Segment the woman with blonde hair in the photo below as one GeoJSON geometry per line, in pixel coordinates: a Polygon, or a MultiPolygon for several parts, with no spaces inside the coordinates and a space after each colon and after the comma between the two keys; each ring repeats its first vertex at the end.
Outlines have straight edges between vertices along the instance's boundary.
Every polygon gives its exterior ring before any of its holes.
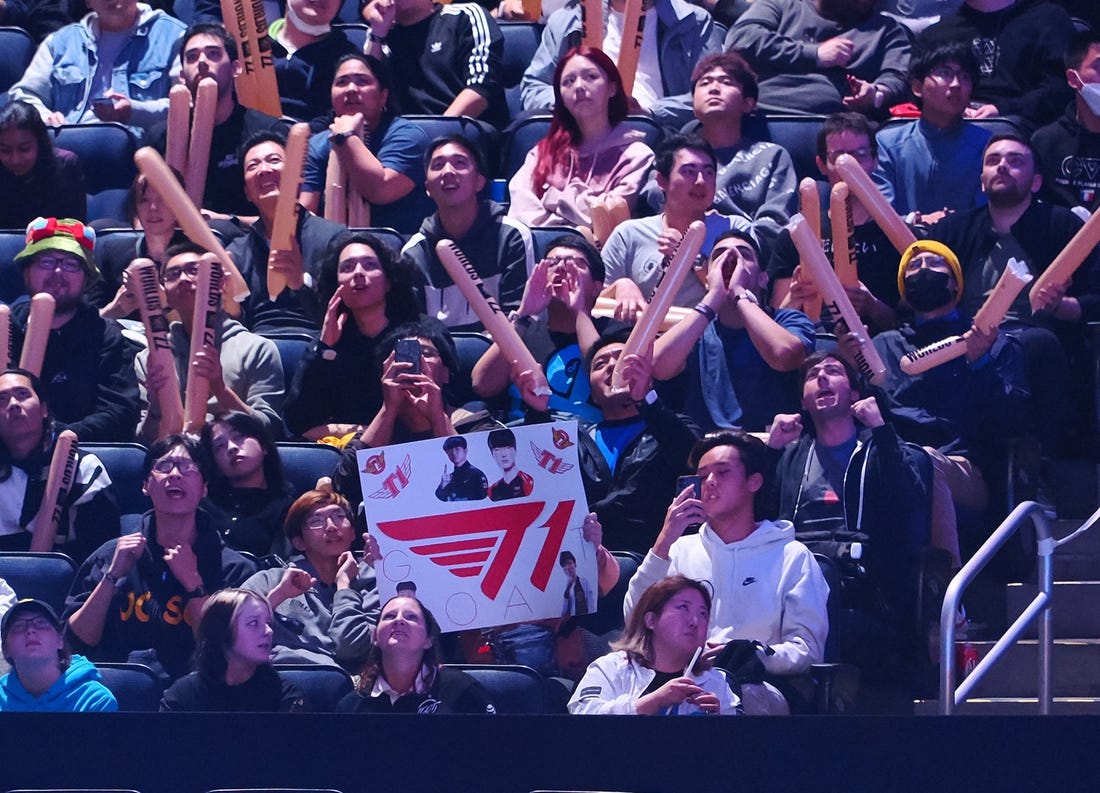
{"type": "Polygon", "coordinates": [[[272,611],[266,600],[255,593],[242,589],[231,588],[221,590],[210,597],[204,605],[196,633],[196,670],[178,680],[164,692],[160,711],[229,711],[292,712],[306,709],[302,692],[292,683],[282,678],[270,663],[272,644],[272,611]]]}

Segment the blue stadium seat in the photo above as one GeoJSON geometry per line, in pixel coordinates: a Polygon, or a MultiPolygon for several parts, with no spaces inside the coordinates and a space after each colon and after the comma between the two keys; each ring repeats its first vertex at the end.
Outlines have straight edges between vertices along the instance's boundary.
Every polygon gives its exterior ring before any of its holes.
{"type": "Polygon", "coordinates": [[[532,61],[541,41],[544,24],[529,22],[506,22],[498,22],[504,41],[501,78],[511,119],[517,118],[522,111],[522,105],[519,86],[524,73],[532,61]]]}
{"type": "Polygon", "coordinates": [[[394,229],[387,227],[367,227],[363,228],[354,228],[353,231],[369,233],[377,237],[384,243],[395,251],[400,252],[407,241],[407,237],[394,229]]]}
{"type": "Polygon", "coordinates": [[[6,93],[10,87],[22,77],[34,54],[36,46],[30,34],[22,28],[17,27],[3,26],[0,30],[0,92],[6,93]]]}
{"type": "Polygon", "coordinates": [[[286,478],[296,496],[314,488],[319,477],[331,477],[340,459],[340,453],[335,447],[319,443],[278,442],[277,446],[283,466],[286,478]]]}
{"type": "Polygon", "coordinates": [[[773,142],[783,147],[791,157],[799,180],[807,177],[817,179],[824,179],[816,164],[816,136],[826,117],[809,115],[773,115],[753,114],[743,120],[743,132],[745,136],[756,140],[773,142]]]}
{"type": "Polygon", "coordinates": [[[102,461],[111,480],[117,497],[120,515],[122,515],[122,534],[130,533],[140,525],[140,515],[152,508],[151,500],[142,492],[144,459],[146,448],[138,443],[82,443],[79,448],[95,455],[102,461]]]}
{"type": "Polygon", "coordinates": [[[55,145],[74,152],[80,157],[84,172],[87,192],[91,195],[110,189],[128,189],[137,172],[133,157],[137,147],[137,141],[133,133],[125,126],[112,122],[102,123],[63,125],[56,129],[55,145]]]}
{"type": "Polygon", "coordinates": [[[294,683],[303,692],[309,712],[335,712],[337,705],[342,698],[354,689],[352,678],[342,669],[336,666],[320,664],[277,664],[273,666],[281,676],[294,683]]]}
{"type": "Polygon", "coordinates": [[[465,116],[453,117],[430,115],[407,114],[402,117],[417,125],[424,131],[429,141],[445,135],[456,134],[463,135],[483,153],[486,168],[485,176],[487,184],[484,194],[488,197],[489,187],[493,174],[494,155],[496,150],[497,132],[487,123],[465,116]]]}
{"type": "Polygon", "coordinates": [[[611,551],[619,564],[619,577],[617,583],[607,594],[599,597],[597,611],[593,614],[577,617],[578,625],[594,634],[610,641],[615,639],[625,626],[623,609],[625,597],[630,580],[637,571],[643,559],[639,554],[629,551],[611,551]]]}
{"type": "Polygon", "coordinates": [[[33,598],[42,600],[49,604],[60,614],[77,572],[77,564],[65,554],[54,552],[11,552],[0,552],[0,576],[14,591],[19,598],[33,598]]]}
{"type": "Polygon", "coordinates": [[[118,703],[120,712],[158,712],[164,688],[156,673],[150,668],[142,664],[105,662],[97,662],[95,665],[100,672],[105,686],[113,693],[118,703]]]}
{"type": "Polygon", "coordinates": [[[295,374],[302,359],[313,343],[312,337],[307,334],[297,335],[281,335],[267,334],[264,338],[269,338],[275,345],[279,353],[284,377],[284,388],[288,393],[293,382],[295,374]]]}
{"type": "Polygon", "coordinates": [[[533,668],[521,665],[463,664],[449,664],[445,665],[464,672],[475,678],[486,690],[498,713],[503,714],[541,714],[546,711],[544,678],[533,668]]]}
{"type": "Polygon", "coordinates": [[[353,44],[358,52],[364,51],[367,41],[369,33],[369,26],[361,21],[334,21],[332,28],[341,30],[353,44]]]}
{"type": "Polygon", "coordinates": [[[491,338],[485,334],[477,332],[452,332],[451,335],[454,342],[460,370],[451,378],[450,389],[450,398],[458,405],[481,399],[473,392],[471,378],[473,368],[488,349],[492,342],[491,338]]]}
{"type": "Polygon", "coordinates": [[[561,226],[545,226],[543,227],[530,227],[535,247],[535,262],[541,260],[548,252],[550,243],[555,239],[561,236],[573,236],[581,240],[585,239],[582,234],[571,227],[561,226]]]}
{"type": "Polygon", "coordinates": [[[14,258],[25,247],[25,229],[12,229],[10,230],[0,230],[0,302],[9,304],[13,303],[21,296],[25,295],[26,291],[21,268],[15,263],[14,258]]]}

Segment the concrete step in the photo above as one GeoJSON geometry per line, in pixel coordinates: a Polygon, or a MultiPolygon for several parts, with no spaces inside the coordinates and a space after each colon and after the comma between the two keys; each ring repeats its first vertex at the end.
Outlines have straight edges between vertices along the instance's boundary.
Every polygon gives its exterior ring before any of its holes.
{"type": "MultiPolygon", "coordinates": [[[[1054,638],[1100,638],[1100,581],[1055,581],[1052,610],[1054,638]]],[[[1006,588],[1006,611],[1009,624],[1016,619],[1031,602],[1039,590],[1034,584],[1009,584],[1006,588]]],[[[1036,638],[1038,634],[1038,624],[1033,622],[1023,638],[1036,638]]]]}
{"type": "MultiPolygon", "coordinates": [[[[1100,639],[1059,639],[1054,642],[1052,658],[1052,692],[1055,697],[1100,697],[1100,639]]],[[[974,697],[995,698],[1036,697],[1038,688],[1038,643],[1033,640],[1022,640],[1012,647],[973,692],[974,697]]],[[[980,658],[985,657],[994,642],[972,642],[980,658]]]]}
{"type": "MultiPolygon", "coordinates": [[[[955,713],[961,715],[996,716],[1037,715],[1039,711],[1037,698],[985,698],[968,700],[957,708],[955,713]]],[[[1055,697],[1052,703],[1052,715],[1100,715],[1100,698],[1084,697],[1055,697]]],[[[914,703],[914,715],[925,716],[939,716],[939,700],[919,700],[914,703]]]]}
{"type": "MultiPolygon", "coordinates": [[[[1094,556],[1100,559],[1100,525],[1097,525],[1065,544],[1058,546],[1055,550],[1055,557],[1069,555],[1094,556]]],[[[1051,525],[1053,536],[1057,539],[1065,538],[1077,530],[1092,513],[1091,510],[1088,515],[1078,518],[1059,517],[1051,525]]]]}

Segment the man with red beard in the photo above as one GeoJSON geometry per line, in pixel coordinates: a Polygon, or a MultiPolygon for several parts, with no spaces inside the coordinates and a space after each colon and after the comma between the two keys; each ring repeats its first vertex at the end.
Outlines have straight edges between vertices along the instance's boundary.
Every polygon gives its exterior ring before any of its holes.
{"type": "MultiPolygon", "coordinates": [[[[55,299],[55,308],[41,373],[42,393],[62,429],[72,429],[81,441],[124,442],[132,439],[138,415],[138,390],[133,368],[134,349],[124,338],[117,322],[103,318],[84,298],[85,287],[100,277],[92,253],[95,242],[95,231],[74,219],[36,218],[27,228],[25,249],[14,257],[21,268],[28,295],[47,293],[55,299]]],[[[30,306],[22,302],[12,307],[12,360],[19,360],[30,306]]]]}

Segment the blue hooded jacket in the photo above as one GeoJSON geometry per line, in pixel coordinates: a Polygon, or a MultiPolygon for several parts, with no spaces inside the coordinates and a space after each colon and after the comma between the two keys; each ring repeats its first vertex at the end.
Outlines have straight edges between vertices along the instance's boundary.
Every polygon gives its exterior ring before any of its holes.
{"type": "Polygon", "coordinates": [[[14,671],[0,678],[0,712],[87,712],[92,711],[113,712],[118,710],[118,704],[114,696],[101,681],[101,675],[94,665],[81,655],[73,655],[69,666],[58,680],[40,697],[33,696],[22,685],[14,671]]]}

